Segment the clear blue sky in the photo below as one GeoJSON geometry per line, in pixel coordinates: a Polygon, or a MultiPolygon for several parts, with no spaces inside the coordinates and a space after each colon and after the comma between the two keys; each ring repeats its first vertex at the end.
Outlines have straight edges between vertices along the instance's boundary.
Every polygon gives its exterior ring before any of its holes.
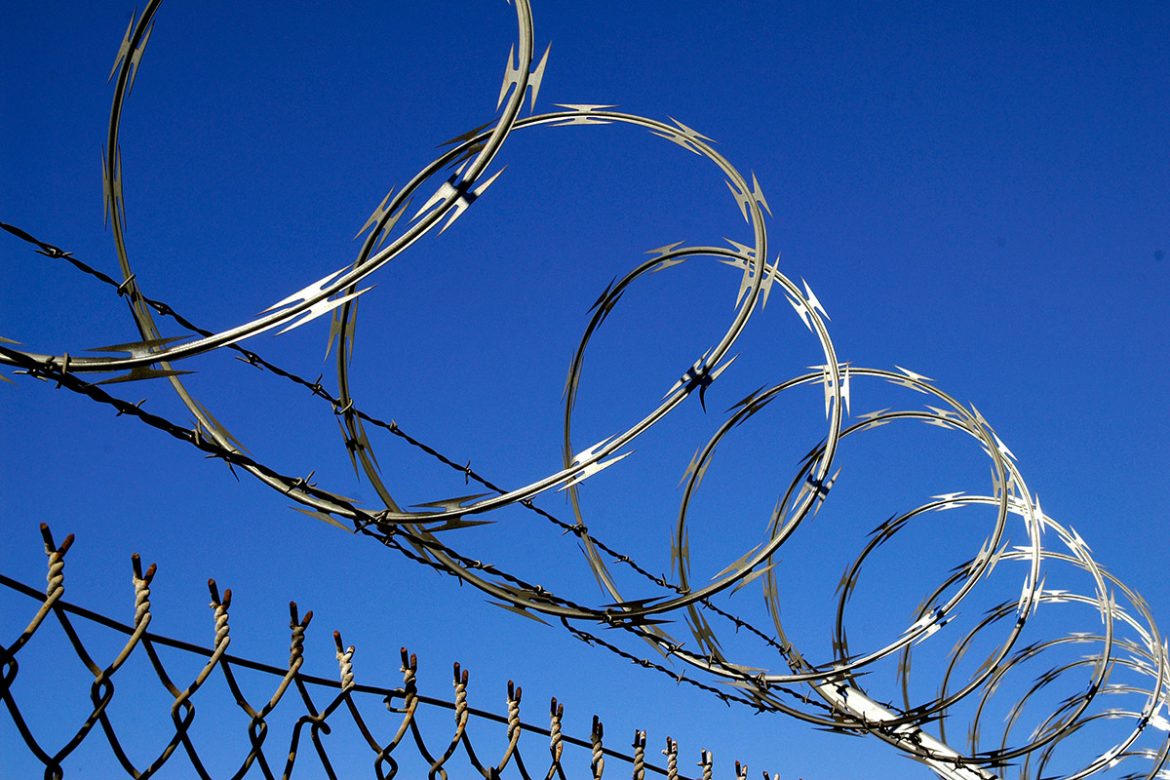
{"type": "MultiPolygon", "coordinates": [[[[562,103],[606,103],[655,118],[674,117],[714,139],[728,160],[758,177],[773,213],[768,237],[787,275],[806,279],[832,317],[829,327],[840,357],[866,367],[906,366],[931,377],[956,398],[975,403],[1009,445],[1047,513],[1079,530],[1103,564],[1146,596],[1156,616],[1170,626],[1170,590],[1164,574],[1170,531],[1170,353],[1170,8],[1160,4],[820,4],[534,3],[538,49],[553,43],[536,110],[562,103]]],[[[434,689],[443,691],[451,659],[473,669],[479,705],[502,700],[503,679],[523,682],[531,720],[542,721],[548,694],[564,699],[576,734],[600,711],[617,746],[640,724],[657,745],[665,735],[791,778],[929,776],[880,744],[823,734],[791,720],[733,710],[484,603],[481,594],[288,509],[289,502],[173,441],[65,391],[18,378],[1,386],[2,570],[30,582],[42,577],[37,522],[78,535],[69,598],[129,617],[128,555],[159,562],[157,629],[210,639],[203,582],[210,575],[237,591],[235,652],[281,659],[284,604],[290,597],[318,613],[309,666],[331,674],[330,628],[358,644],[359,678],[395,681],[399,644],[418,651],[434,689]]],[[[212,329],[232,326],[353,259],[353,236],[385,193],[431,161],[437,144],[492,118],[514,21],[505,3],[202,6],[176,1],[162,9],[126,112],[122,143],[130,251],[143,290],[212,329]]],[[[425,239],[376,275],[362,306],[354,368],[359,404],[505,485],[527,482],[557,467],[563,377],[593,299],[655,246],[750,237],[718,173],[697,158],[632,128],[529,129],[511,138],[496,164],[508,170],[448,232],[425,239]]],[[[0,53],[0,217],[114,274],[118,265],[103,217],[99,162],[112,89],[105,81],[132,7],[103,4],[8,4],[0,53]]],[[[738,366],[710,390],[706,415],[695,399],[582,494],[593,527],[665,571],[680,471],[729,406],[752,388],[802,373],[817,357],[816,345],[778,296],[752,321],[738,366]]],[[[727,325],[739,279],[712,263],[695,263],[629,294],[590,350],[577,425],[582,446],[637,419],[727,325]]],[[[332,415],[297,390],[219,354],[192,360],[189,386],[259,459],[371,504],[374,493],[352,476],[332,415]]],[[[136,338],[123,304],[95,283],[1,234],[0,334],[42,352],[73,352],[136,338]]],[[[709,485],[698,527],[718,553],[700,568],[710,574],[758,541],[765,514],[822,425],[814,399],[772,416],[742,453],[709,485]]],[[[514,512],[468,538],[466,547],[602,604],[572,544],[514,512]]],[[[842,456],[843,482],[856,472],[873,513],[844,521],[857,534],[926,498],[884,465],[881,445],[842,456]]],[[[390,439],[379,442],[382,467],[407,504],[473,491],[390,439]]],[[[333,370],[323,359],[326,320],[278,337],[264,334],[246,345],[310,378],[333,370]]],[[[181,413],[162,382],[118,389],[160,412],[181,413]]],[[[933,456],[901,451],[890,460],[918,469],[933,456]]],[[[986,490],[983,465],[954,490],[986,490]]],[[[855,412],[881,407],[857,388],[855,412]]],[[[906,568],[934,549],[906,547],[906,568]]],[[[567,517],[569,507],[555,494],[543,504],[567,517]]],[[[825,555],[834,580],[846,557],[825,555]]],[[[950,550],[955,564],[976,549],[950,550]]]]}

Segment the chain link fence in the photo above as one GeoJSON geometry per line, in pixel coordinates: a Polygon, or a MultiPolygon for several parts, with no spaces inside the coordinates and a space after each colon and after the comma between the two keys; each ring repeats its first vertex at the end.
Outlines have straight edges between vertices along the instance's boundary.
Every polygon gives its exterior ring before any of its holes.
{"type": "MultiPolygon", "coordinates": [[[[470,706],[470,672],[454,664],[450,698],[431,696],[418,689],[418,658],[403,647],[400,660],[401,682],[396,685],[359,683],[355,670],[355,647],[333,631],[338,674],[333,680],[303,672],[305,640],[313,615],[290,602],[288,662],[278,665],[229,653],[231,592],[208,580],[214,639],[209,647],[152,632],[151,587],[157,570],[132,557],[133,622],[126,623],[65,601],[65,559],[75,539],[71,534],[58,544],[47,526],[41,525],[47,559],[46,583],[43,590],[0,574],[2,588],[28,598],[29,609],[4,611],[4,644],[0,645],[0,734],[4,734],[5,771],[39,765],[46,779],[87,774],[87,762],[104,746],[127,777],[169,776],[286,778],[294,776],[346,776],[454,778],[647,778],[708,779],[714,776],[713,754],[703,749],[698,755],[698,775],[682,773],[678,744],[667,736],[657,764],[645,731],[636,730],[627,751],[606,746],[603,722],[596,714],[586,739],[563,733],[564,704],[552,698],[542,726],[522,718],[522,688],[508,682],[502,713],[470,706]],[[41,689],[26,668],[47,667],[58,681],[63,670],[79,661],[88,675],[88,711],[76,729],[62,723],[62,717],[37,717],[48,695],[55,703],[68,692],[41,689]],[[117,718],[115,711],[134,713],[132,718],[117,718]],[[111,659],[100,650],[117,647],[111,659]],[[235,726],[245,735],[226,733],[235,726]],[[24,756],[14,755],[23,742],[24,756]]],[[[747,768],[736,761],[734,778],[747,778],[747,768]]]]}

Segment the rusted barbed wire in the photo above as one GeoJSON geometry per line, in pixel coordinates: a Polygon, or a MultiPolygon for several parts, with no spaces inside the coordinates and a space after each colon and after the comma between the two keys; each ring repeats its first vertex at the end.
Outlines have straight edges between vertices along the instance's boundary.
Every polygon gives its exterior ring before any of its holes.
{"type": "MultiPolygon", "coordinates": [[[[564,747],[586,751],[593,778],[661,776],[689,780],[677,770],[677,743],[666,737],[667,767],[645,761],[646,732],[635,731],[632,755],[604,745],[602,720],[595,715],[588,740],[563,734],[564,704],[552,698],[548,728],[521,720],[522,689],[508,681],[504,715],[472,707],[469,694],[470,673],[457,663],[454,667],[452,700],[430,696],[418,692],[418,658],[403,648],[401,654],[402,685],[393,687],[358,682],[354,667],[355,645],[344,643],[340,632],[333,632],[339,676],[332,680],[303,673],[305,633],[314,616],[290,602],[290,638],[288,662],[284,667],[229,654],[231,590],[221,591],[214,579],[208,582],[213,618],[213,643],[208,647],[148,631],[153,615],[149,593],[157,569],[153,564],[143,571],[139,555],[132,556],[133,622],[129,624],[65,601],[64,557],[75,541],[71,534],[58,544],[47,526],[41,525],[47,562],[46,586],[42,590],[0,574],[0,586],[40,603],[22,629],[15,611],[5,613],[4,630],[18,629],[15,640],[0,645],[0,701],[31,755],[42,765],[45,778],[64,778],[70,757],[85,742],[104,738],[126,776],[146,779],[175,761],[179,746],[194,772],[201,778],[213,778],[201,756],[207,750],[223,751],[222,740],[200,746],[192,732],[196,717],[195,695],[214,673],[222,676],[237,707],[247,716],[247,750],[232,778],[242,778],[255,767],[263,777],[289,777],[307,749],[302,744],[307,733],[311,751],[329,777],[338,777],[330,748],[323,739],[341,718],[356,727],[369,754],[374,777],[395,778],[405,757],[402,743],[408,740],[431,777],[444,777],[461,756],[481,778],[565,779],[570,760],[564,747]],[[19,689],[21,662],[46,662],[44,644],[30,656],[29,643],[53,617],[61,627],[73,652],[93,677],[90,699],[92,708],[78,731],[57,748],[43,745],[20,704],[39,694],[19,689]],[[119,691],[134,701],[142,697],[143,678],[121,687],[118,672],[134,654],[144,657],[172,700],[169,715],[173,732],[163,750],[145,767],[129,759],[134,737],[118,730],[108,712],[119,691]],[[113,661],[101,667],[74,624],[75,618],[127,638],[113,661]],[[173,681],[173,675],[158,649],[167,647],[204,660],[202,667],[186,685],[173,681]],[[260,705],[247,698],[238,679],[237,670],[260,672],[272,679],[272,694],[260,705]],[[444,736],[426,733],[417,714],[422,710],[448,711],[455,716],[454,731],[444,736]],[[472,737],[475,723],[503,725],[504,747],[496,749],[497,760],[484,760],[484,736],[472,737]],[[267,721],[274,711],[295,709],[299,701],[300,713],[287,742],[278,742],[267,721]],[[382,702],[389,718],[374,724],[356,700],[382,702]],[[545,757],[536,759],[537,738],[547,739],[545,757]]],[[[700,767],[709,763],[709,752],[701,751],[700,767]]],[[[361,745],[340,747],[351,756],[361,745]]],[[[63,649],[60,642],[47,647],[63,649]]]]}

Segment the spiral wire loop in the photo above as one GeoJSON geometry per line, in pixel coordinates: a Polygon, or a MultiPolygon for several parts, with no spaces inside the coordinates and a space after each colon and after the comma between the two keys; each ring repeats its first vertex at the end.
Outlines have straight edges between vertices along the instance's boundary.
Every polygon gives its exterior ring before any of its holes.
{"type": "MultiPolygon", "coordinates": [[[[676,120],[665,122],[599,105],[561,104],[548,113],[534,113],[549,54],[539,56],[528,0],[515,1],[516,33],[493,119],[461,135],[399,190],[391,189],[363,226],[360,254],[350,264],[292,293],[254,319],[217,331],[204,328],[141,289],[127,250],[119,127],[162,1],[151,0],[127,30],[113,67],[114,94],[103,160],[106,205],[120,270],[114,277],[18,227],[0,222],[4,231],[103,283],[129,303],[139,339],[95,354],[33,352],[0,342],[0,365],[78,393],[225,462],[290,497],[309,515],[373,539],[413,561],[458,578],[515,613],[558,622],[574,637],[735,704],[792,716],[829,731],[871,734],[949,778],[1062,777],[1073,780],[1120,767],[1125,777],[1166,777],[1170,653],[1143,599],[1098,565],[1080,534],[1045,514],[1008,447],[976,407],[963,404],[914,370],[859,367],[840,360],[827,326],[828,314],[806,281],[790,279],[771,258],[765,221],[772,213],[759,182],[731,165],[707,137],[676,120]],[[357,404],[349,368],[356,349],[356,303],[370,277],[430,232],[442,233],[481,197],[503,172],[492,168],[511,134],[542,128],[609,125],[632,126],[683,148],[720,173],[747,224],[751,242],[716,246],[665,245],[607,287],[598,298],[570,365],[563,411],[562,462],[542,477],[510,489],[357,404]],[[942,494],[879,525],[846,568],[838,589],[831,660],[812,662],[781,619],[778,553],[828,501],[841,473],[839,450],[872,430],[925,424],[975,443],[991,467],[991,490],[942,494]],[[706,393],[735,360],[731,349],[776,289],[814,340],[822,363],[745,397],[698,452],[683,476],[683,497],[673,532],[671,575],[658,574],[590,529],[578,490],[583,482],[628,457],[631,444],[695,395],[706,409],[706,393]],[[674,266],[715,260],[741,276],[739,295],[723,333],[636,422],[583,449],[573,443],[574,413],[590,340],[633,284],[674,266]],[[306,389],[336,417],[350,463],[375,491],[382,507],[369,510],[306,477],[282,473],[251,454],[184,385],[177,364],[217,349],[231,350],[243,363],[306,389]],[[765,537],[706,583],[700,581],[691,556],[689,513],[720,442],[774,403],[803,391],[824,392],[823,432],[789,481],[769,518],[765,537]],[[892,539],[939,512],[977,506],[994,516],[980,547],[927,595],[900,634],[878,646],[854,650],[844,626],[866,564],[892,539]],[[466,554],[444,540],[505,506],[524,508],[577,541],[609,603],[587,604],[466,554]],[[399,505],[377,464],[371,429],[389,434],[486,489],[481,495],[437,499],[412,512],[399,505]],[[261,333],[290,330],[330,314],[329,345],[337,371],[336,390],[281,368],[240,343],[261,333]],[[958,636],[931,695],[910,684],[912,659],[934,635],[956,636],[960,604],[1006,570],[1021,572],[1019,595],[996,604],[958,636]],[[109,393],[106,384],[165,378],[195,421],[190,428],[109,393]],[[1034,641],[1025,629],[1037,612],[1093,614],[1101,626],[1034,641]],[[750,585],[760,590],[772,625],[763,628],[716,601],[750,585]],[[1057,754],[1108,720],[1126,724],[1075,768],[1057,754]],[[882,701],[861,682],[884,662],[896,663],[901,702],[882,701]],[[729,654],[725,638],[741,632],[766,646],[774,660],[763,669],[729,654]],[[863,389],[913,395],[915,404],[855,414],[863,389]],[[591,628],[617,629],[668,660],[638,655],[591,628]],[[563,520],[534,502],[554,490],[567,494],[573,518],[563,520]],[[658,589],[651,597],[630,597],[623,590],[630,575],[658,589]],[[1056,682],[1085,677],[1084,689],[1060,699],[1056,682]],[[175,321],[189,335],[164,338],[156,317],[175,321]],[[964,717],[968,745],[960,749],[954,721],[964,717]],[[1080,592],[1047,585],[1071,579],[1083,583],[1080,592]],[[1006,727],[992,735],[994,716],[1005,714],[1006,727]],[[962,660],[969,654],[983,660],[973,670],[962,660]],[[1018,697],[1019,679],[1032,675],[1018,697]]],[[[99,724],[129,774],[140,772],[118,747],[106,709],[114,693],[112,678],[135,647],[163,641],[148,634],[151,577],[135,560],[135,620],[126,645],[105,668],[92,659],[71,631],[63,601],[63,560],[72,536],[57,548],[44,530],[50,572],[41,607],[21,636],[3,652],[5,700],[26,742],[49,776],[60,776],[62,760],[99,724]],[[43,750],[23,725],[10,692],[17,654],[51,611],[58,617],[92,676],[92,713],[75,737],[54,755],[43,750]]],[[[508,694],[508,746],[500,763],[481,763],[468,741],[468,674],[454,667],[454,728],[440,752],[431,752],[413,715],[423,699],[414,692],[414,660],[403,657],[405,687],[397,692],[405,719],[390,743],[380,745],[356,708],[352,649],[335,636],[341,680],[329,705],[317,710],[300,667],[305,626],[293,606],[290,661],[271,700],[258,710],[248,704],[232,680],[227,654],[230,594],[209,583],[216,631],[207,664],[184,689],[155,667],[172,697],[174,737],[145,773],[150,774],[180,746],[203,773],[191,740],[192,696],[215,668],[222,668],[249,724],[252,752],[240,772],[257,762],[269,774],[263,754],[267,715],[293,686],[307,707],[293,734],[286,775],[304,727],[323,765],[329,767],[323,739],[334,713],[345,707],[375,753],[379,775],[397,772],[391,752],[409,731],[432,777],[447,778],[446,765],[462,745],[471,764],[486,777],[522,763],[518,746],[520,690],[508,694]]],[[[562,777],[561,709],[553,700],[547,778],[562,777]]],[[[597,719],[589,741],[593,777],[602,777],[608,755],[597,719]]],[[[668,740],[666,775],[675,776],[676,746],[668,740]]],[[[634,775],[640,772],[645,737],[635,739],[634,775]]],[[[713,771],[704,752],[703,777],[713,771]]]]}

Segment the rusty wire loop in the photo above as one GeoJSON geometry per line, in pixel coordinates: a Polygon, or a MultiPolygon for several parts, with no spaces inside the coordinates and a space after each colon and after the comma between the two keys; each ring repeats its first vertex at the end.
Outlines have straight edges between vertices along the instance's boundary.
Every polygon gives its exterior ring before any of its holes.
{"type": "MultiPolygon", "coordinates": [[[[645,762],[646,732],[635,731],[632,755],[604,746],[602,722],[595,716],[588,740],[562,734],[563,704],[552,698],[548,729],[521,720],[521,689],[508,682],[504,716],[470,706],[468,671],[455,664],[452,700],[422,695],[417,689],[418,659],[403,647],[401,654],[402,685],[390,687],[358,683],[354,667],[355,647],[333,632],[339,676],[332,680],[302,673],[305,634],[313,615],[290,603],[290,638],[288,662],[284,667],[228,654],[231,593],[209,580],[213,642],[207,647],[147,631],[152,618],[150,587],[157,568],[143,570],[138,555],[132,556],[133,622],[128,624],[64,601],[64,561],[74,536],[56,544],[47,526],[41,526],[47,560],[46,586],[43,591],[0,574],[0,586],[36,601],[35,612],[22,629],[13,610],[0,628],[19,630],[14,640],[0,646],[0,700],[32,755],[43,765],[45,778],[63,778],[69,757],[87,740],[99,733],[128,777],[147,778],[184,757],[198,777],[212,778],[200,753],[223,755],[223,736],[199,743],[192,732],[197,716],[196,695],[213,674],[222,676],[235,704],[247,717],[247,751],[230,777],[242,778],[255,768],[263,777],[290,777],[306,753],[303,740],[307,731],[312,754],[329,777],[338,777],[325,736],[345,718],[357,728],[369,750],[374,777],[399,777],[400,761],[411,748],[424,760],[430,777],[445,778],[459,755],[482,778],[566,778],[565,746],[587,752],[594,778],[602,778],[607,761],[623,767],[615,774],[613,765],[605,777],[627,776],[640,780],[650,775],[678,778],[676,742],[667,737],[667,767],[645,762]],[[27,704],[37,692],[19,685],[22,662],[61,665],[68,659],[49,659],[25,649],[52,615],[91,676],[90,712],[79,729],[59,747],[45,745],[23,713],[21,699],[27,704]],[[167,716],[174,731],[161,751],[146,766],[130,760],[133,732],[119,732],[109,713],[117,693],[117,673],[135,653],[144,657],[171,700],[167,716]],[[114,660],[104,666],[95,660],[75,621],[126,637],[114,660]],[[257,707],[243,694],[237,671],[262,672],[268,679],[269,698],[257,707]],[[164,662],[160,649],[181,650],[184,656],[204,659],[193,679],[175,682],[169,669],[184,665],[181,661],[164,662]],[[500,757],[484,763],[476,749],[487,741],[480,730],[490,723],[504,726],[503,747],[489,746],[500,757]],[[299,707],[301,712],[285,742],[270,730],[269,719],[279,707],[283,713],[299,707]],[[444,735],[432,719],[426,728],[418,714],[425,709],[453,714],[453,729],[444,735]],[[357,701],[377,702],[389,717],[371,723],[357,701]],[[525,760],[523,751],[539,747],[534,738],[547,739],[547,758],[525,760]],[[409,732],[409,748],[401,748],[409,732]]],[[[127,696],[138,699],[142,681],[136,679],[127,696]]]]}
{"type": "MultiPolygon", "coordinates": [[[[765,222],[771,211],[755,176],[746,177],[701,134],[676,120],[665,122],[596,105],[562,104],[556,111],[523,116],[525,98],[534,112],[549,52],[539,59],[528,0],[515,2],[516,35],[493,119],[453,140],[447,149],[373,210],[356,260],[293,293],[249,321],[218,331],[204,330],[140,289],[126,246],[120,129],[126,102],[162,1],[152,0],[130,25],[114,62],[115,84],[104,157],[106,209],[119,262],[120,282],[20,228],[0,223],[5,231],[113,287],[128,302],[139,337],[95,355],[38,352],[0,344],[0,363],[106,405],[251,475],[302,505],[305,513],[372,538],[416,562],[467,581],[514,612],[557,621],[574,636],[630,661],[760,711],[783,712],[827,730],[871,734],[954,780],[984,780],[1016,771],[1022,777],[1050,777],[1057,749],[1091,725],[1116,720],[1126,724],[1074,769],[1060,768],[1059,776],[1074,780],[1125,765],[1126,777],[1162,778],[1170,751],[1168,708],[1170,653],[1143,599],[1099,566],[1081,536],[1044,513],[1010,450],[982,414],[914,371],[867,368],[840,362],[826,323],[827,313],[807,283],[797,284],[772,263],[765,222]],[[501,174],[489,172],[510,134],[552,127],[628,125],[680,146],[720,173],[747,223],[751,240],[722,246],[665,245],[606,288],[597,299],[570,365],[563,411],[562,462],[529,484],[507,488],[358,406],[348,369],[356,347],[356,303],[368,278],[432,231],[441,232],[464,213],[501,174]],[[826,502],[839,473],[839,447],[886,425],[939,427],[982,452],[991,470],[990,490],[941,494],[880,524],[843,574],[833,621],[832,658],[808,660],[781,618],[778,552],[826,502]],[[683,473],[684,494],[673,530],[671,576],[657,575],[591,532],[577,486],[627,457],[630,445],[694,395],[705,406],[704,393],[733,363],[732,347],[775,288],[807,330],[824,362],[750,394],[735,406],[683,473]],[[630,288],[671,267],[714,261],[740,275],[739,294],[723,333],[637,421],[582,449],[573,443],[574,411],[590,339],[630,288]],[[305,387],[336,415],[350,462],[375,490],[382,508],[366,509],[306,477],[283,474],[250,454],[183,385],[179,361],[226,347],[247,363],[305,387]],[[824,392],[823,432],[782,489],[762,539],[707,582],[692,569],[688,514],[721,441],[776,401],[803,389],[824,392]],[[951,509],[981,507],[991,516],[981,546],[932,589],[893,639],[857,649],[847,639],[846,615],[866,564],[896,535],[951,509]],[[576,539],[609,603],[586,604],[456,550],[438,535],[475,524],[473,517],[518,504],[576,539]],[[367,427],[379,428],[489,489],[485,495],[437,499],[412,512],[400,506],[379,467],[367,427]],[[284,332],[329,313],[338,387],[335,392],[266,361],[240,341],[279,328],[284,332]],[[1019,574],[1019,596],[1000,602],[960,632],[931,694],[912,689],[910,667],[918,646],[958,619],[960,606],[985,580],[1002,579],[1006,570],[1019,574]],[[189,428],[111,394],[101,384],[165,377],[196,422],[189,428]],[[1081,609],[1102,625],[1027,643],[1025,628],[1042,604],[1046,612],[1081,609]],[[765,669],[727,653],[709,618],[713,616],[760,639],[775,656],[765,669]],[[753,583],[759,588],[773,625],[765,631],[713,602],[753,583]],[[861,681],[884,661],[896,662],[901,702],[881,701],[861,681]],[[854,413],[860,387],[903,393],[915,399],[903,408],[854,413]],[[604,640],[589,625],[630,633],[693,676],[604,640]],[[536,506],[533,500],[553,490],[566,491],[574,519],[563,520],[536,506]],[[624,593],[614,572],[619,567],[658,588],[649,599],[624,593]],[[1084,680],[1083,689],[1051,703],[1056,679],[1084,680]],[[1010,691],[1039,659],[1055,659],[1018,694],[1010,691]],[[154,317],[172,318],[189,333],[165,339],[154,317]],[[1047,578],[1080,580],[1080,592],[1049,586],[1047,578]],[[969,744],[959,748],[953,723],[964,717],[969,744]],[[974,670],[960,663],[969,651],[983,660],[974,670]],[[1083,647],[1089,655],[1069,660],[1066,651],[1083,647]],[[1006,710],[1002,732],[988,725],[1006,710]],[[685,633],[665,624],[668,618],[685,625],[685,633]]],[[[205,775],[189,733],[196,713],[191,699],[215,668],[222,668],[238,705],[248,716],[251,751],[240,772],[254,764],[273,777],[263,752],[267,714],[294,688],[305,707],[290,740],[287,774],[304,737],[331,774],[325,742],[331,717],[345,709],[375,755],[379,777],[398,771],[391,753],[409,733],[432,778],[447,778],[447,765],[460,750],[477,773],[490,778],[513,766],[527,778],[520,750],[520,689],[508,690],[507,744],[499,761],[482,760],[470,744],[467,670],[454,667],[454,729],[439,742],[424,740],[415,714],[424,699],[414,691],[415,661],[403,655],[402,722],[389,742],[381,743],[355,705],[354,649],[334,634],[340,678],[325,707],[315,705],[314,682],[298,673],[306,618],[292,614],[292,651],[273,698],[257,709],[239,692],[228,661],[230,592],[209,584],[216,634],[204,667],[182,687],[168,678],[152,647],[164,641],[148,633],[152,571],[135,566],[135,622],[120,653],[104,668],[92,659],[72,628],[62,601],[62,560],[70,540],[57,547],[46,532],[50,582],[30,626],[4,653],[4,697],[30,749],[51,775],[98,724],[128,774],[150,774],[181,748],[197,771],[205,775]],[[19,652],[51,611],[92,676],[92,716],[57,754],[43,750],[24,726],[9,692],[19,652]],[[107,714],[117,672],[141,645],[170,695],[173,737],[148,767],[140,770],[121,749],[107,714]]],[[[564,742],[590,748],[592,775],[601,778],[609,753],[597,718],[588,742],[572,742],[561,734],[561,709],[553,701],[547,778],[565,776],[559,765],[564,742]]],[[[643,770],[645,738],[636,734],[630,763],[635,777],[643,770]]],[[[668,739],[664,774],[677,777],[676,747],[668,739]]],[[[712,776],[710,755],[700,759],[703,778],[712,776]]]]}

